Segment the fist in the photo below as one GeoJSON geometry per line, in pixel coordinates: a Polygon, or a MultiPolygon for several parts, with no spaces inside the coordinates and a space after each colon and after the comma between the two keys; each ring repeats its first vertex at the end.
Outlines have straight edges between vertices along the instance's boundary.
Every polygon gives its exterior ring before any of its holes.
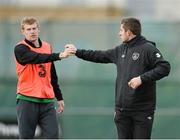
{"type": "Polygon", "coordinates": [[[133,78],[128,82],[128,86],[134,89],[138,88],[142,83],[140,76],[133,78]]]}

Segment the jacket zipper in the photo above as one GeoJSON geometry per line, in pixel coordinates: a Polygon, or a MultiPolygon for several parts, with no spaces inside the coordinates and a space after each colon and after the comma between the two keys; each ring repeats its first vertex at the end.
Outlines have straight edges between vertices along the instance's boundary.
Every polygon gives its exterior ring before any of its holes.
{"type": "MultiPolygon", "coordinates": [[[[124,69],[123,73],[124,72],[128,71],[127,70],[127,67],[125,67],[125,64],[127,56],[125,55],[127,55],[128,47],[129,46],[125,45],[125,49],[122,55],[123,55],[123,61],[122,65],[124,69]]],[[[120,110],[123,111],[124,109],[124,105],[125,95],[124,90],[124,86],[122,86],[122,91],[121,89],[122,92],[120,98],[121,103],[121,107],[120,110]]],[[[126,84],[124,82],[123,80],[123,84],[126,84]]],[[[127,75],[125,73],[122,74],[127,75]]],[[[123,77],[123,79],[124,79],[124,78],[123,77]]]]}

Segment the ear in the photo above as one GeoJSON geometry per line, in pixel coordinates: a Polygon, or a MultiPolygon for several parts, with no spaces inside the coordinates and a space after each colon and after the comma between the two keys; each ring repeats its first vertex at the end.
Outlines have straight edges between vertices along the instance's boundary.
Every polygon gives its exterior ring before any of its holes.
{"type": "Polygon", "coordinates": [[[133,35],[131,34],[133,33],[129,30],[127,30],[128,37],[129,36],[133,35]]]}
{"type": "Polygon", "coordinates": [[[21,29],[21,34],[25,35],[24,34],[24,30],[22,29],[21,29]]]}

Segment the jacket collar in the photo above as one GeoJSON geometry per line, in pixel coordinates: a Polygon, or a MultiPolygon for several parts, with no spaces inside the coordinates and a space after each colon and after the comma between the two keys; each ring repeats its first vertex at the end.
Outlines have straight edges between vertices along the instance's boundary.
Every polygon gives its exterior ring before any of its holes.
{"type": "Polygon", "coordinates": [[[146,41],[145,37],[141,36],[142,35],[137,35],[137,36],[130,40],[131,41],[125,42],[123,44],[128,46],[131,47],[132,47],[136,44],[140,42],[145,42],[146,41]]]}
{"type": "MultiPolygon", "coordinates": [[[[25,42],[31,46],[31,47],[36,48],[37,48],[34,44],[25,38],[25,42]]],[[[39,46],[40,46],[39,49],[42,45],[42,40],[41,42],[40,38],[38,38],[39,46]]]]}

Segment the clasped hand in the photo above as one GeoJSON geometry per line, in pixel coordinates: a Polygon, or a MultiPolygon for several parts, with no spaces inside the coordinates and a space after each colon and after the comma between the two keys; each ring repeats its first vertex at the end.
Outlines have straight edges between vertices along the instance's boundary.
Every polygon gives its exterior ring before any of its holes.
{"type": "Polygon", "coordinates": [[[65,47],[64,51],[62,53],[61,52],[59,56],[62,60],[62,58],[66,58],[70,56],[75,55],[75,54],[77,50],[78,49],[74,46],[76,45],[70,44],[66,44],[65,47]]]}

